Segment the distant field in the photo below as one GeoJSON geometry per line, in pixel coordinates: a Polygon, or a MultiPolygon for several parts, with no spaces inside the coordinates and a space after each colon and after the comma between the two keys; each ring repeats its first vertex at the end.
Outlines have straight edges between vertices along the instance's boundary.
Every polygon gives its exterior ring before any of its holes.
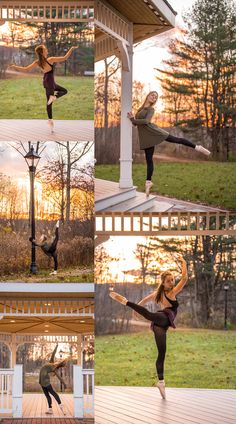
{"type": "MultiPolygon", "coordinates": [[[[154,184],[153,193],[164,195],[176,198],[180,200],[187,200],[213,206],[216,206],[228,209],[236,209],[236,163],[199,162],[183,163],[163,162],[156,164],[153,179],[154,184]]],[[[96,165],[96,177],[99,178],[119,182],[119,165],[96,165]]],[[[137,186],[139,191],[144,191],[144,186],[146,175],[146,166],[143,164],[133,164],[133,175],[134,185],[137,186]]]]}
{"type": "MultiPolygon", "coordinates": [[[[42,84],[42,76],[29,75],[27,78],[21,76],[4,80],[0,80],[1,104],[0,113],[0,119],[47,119],[46,108],[46,102],[45,91],[42,84]]],[[[94,79],[91,77],[56,77],[56,81],[59,85],[64,87],[68,90],[68,94],[53,104],[53,115],[54,119],[75,120],[93,120],[94,112],[94,79]]]]}
{"type": "MultiPolygon", "coordinates": [[[[207,330],[178,330],[176,331],[169,331],[167,337],[167,352],[165,368],[165,378],[166,384],[170,387],[206,388],[225,389],[236,389],[236,361],[235,357],[236,345],[236,332],[215,331],[207,330]]],[[[115,385],[134,386],[154,386],[156,382],[156,374],[155,363],[157,356],[157,352],[152,331],[147,331],[140,333],[103,336],[96,336],[96,350],[95,373],[96,385],[109,386],[115,385]]]]}

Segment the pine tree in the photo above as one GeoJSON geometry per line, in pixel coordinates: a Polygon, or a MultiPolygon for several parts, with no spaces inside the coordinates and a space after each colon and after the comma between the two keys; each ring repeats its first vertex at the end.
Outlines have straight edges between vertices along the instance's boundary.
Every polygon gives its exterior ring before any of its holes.
{"type": "Polygon", "coordinates": [[[161,81],[164,92],[165,112],[170,115],[172,124],[187,128],[206,128],[207,134],[211,137],[213,157],[218,160],[229,160],[229,153],[228,126],[236,127],[236,109],[235,105],[236,95],[236,31],[235,0],[197,0],[184,18],[189,30],[182,34],[182,41],[178,38],[170,43],[170,59],[165,61],[166,69],[162,70],[158,69],[158,77],[161,81]]]}

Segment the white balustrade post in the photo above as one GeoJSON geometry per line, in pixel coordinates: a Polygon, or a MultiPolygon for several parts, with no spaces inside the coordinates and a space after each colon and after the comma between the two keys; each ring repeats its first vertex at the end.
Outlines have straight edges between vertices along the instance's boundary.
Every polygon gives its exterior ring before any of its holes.
{"type": "Polygon", "coordinates": [[[130,46],[127,47],[129,70],[125,66],[122,59],[121,84],[121,111],[120,134],[120,177],[119,184],[120,188],[129,188],[133,187],[132,172],[132,125],[131,121],[127,117],[127,113],[132,110],[132,87],[133,83],[132,78],[133,52],[133,27],[131,23],[130,25],[129,32],[130,46]]]}
{"type": "Polygon", "coordinates": [[[74,417],[77,418],[83,418],[84,414],[83,395],[83,380],[82,367],[78,365],[74,365],[73,368],[73,376],[74,396],[74,417]]]}
{"type": "Polygon", "coordinates": [[[15,365],[14,368],[13,382],[12,391],[12,402],[13,418],[21,418],[22,416],[22,407],[23,387],[23,366],[21,365],[15,365]]]}

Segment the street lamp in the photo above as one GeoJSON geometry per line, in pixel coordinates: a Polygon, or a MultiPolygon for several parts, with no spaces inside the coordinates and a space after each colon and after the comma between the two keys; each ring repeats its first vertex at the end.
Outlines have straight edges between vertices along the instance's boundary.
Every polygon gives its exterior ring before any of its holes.
{"type": "MultiPolygon", "coordinates": [[[[29,170],[30,182],[30,214],[31,236],[31,240],[35,240],[35,208],[34,187],[34,182],[35,178],[36,168],[40,159],[40,157],[38,153],[39,147],[39,142],[37,142],[36,151],[34,148],[33,144],[30,142],[28,142],[29,147],[29,151],[28,152],[24,157],[28,166],[29,170]]],[[[36,248],[34,243],[32,243],[31,254],[31,260],[30,271],[33,275],[37,273],[36,260],[36,248]]]]}
{"type": "Polygon", "coordinates": [[[224,324],[224,330],[225,330],[229,329],[227,327],[227,314],[228,310],[227,312],[228,304],[228,295],[229,285],[227,284],[224,285],[225,297],[225,309],[224,324]]]}

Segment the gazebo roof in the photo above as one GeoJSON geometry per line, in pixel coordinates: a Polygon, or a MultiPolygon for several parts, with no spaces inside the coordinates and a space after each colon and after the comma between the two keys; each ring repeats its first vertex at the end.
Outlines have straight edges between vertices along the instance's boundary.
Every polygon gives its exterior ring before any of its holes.
{"type": "Polygon", "coordinates": [[[0,283],[0,333],[30,334],[49,335],[69,335],[93,332],[94,324],[93,316],[94,308],[94,284],[63,284],[63,287],[56,284],[32,284],[0,283]]]}
{"type": "MultiPolygon", "coordinates": [[[[136,43],[171,29],[175,26],[175,19],[176,13],[166,0],[134,0],[130,1],[124,0],[107,0],[101,2],[113,9],[121,18],[133,23],[133,42],[136,43]]],[[[103,36],[103,31],[97,27],[95,33],[96,40],[103,36]]]]}

